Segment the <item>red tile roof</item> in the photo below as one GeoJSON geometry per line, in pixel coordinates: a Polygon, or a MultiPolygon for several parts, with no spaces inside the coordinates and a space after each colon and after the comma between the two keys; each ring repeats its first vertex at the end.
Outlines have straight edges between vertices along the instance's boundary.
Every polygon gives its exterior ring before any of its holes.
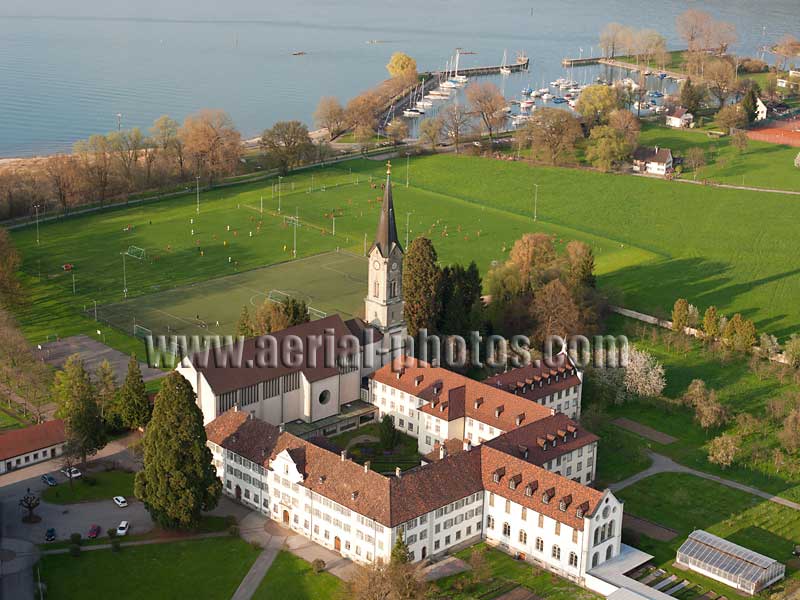
{"type": "Polygon", "coordinates": [[[484,444],[479,447],[482,456],[481,469],[484,489],[498,496],[509,499],[518,504],[547,516],[574,529],[583,530],[584,525],[583,516],[577,516],[579,507],[584,516],[592,516],[604,493],[585,486],[484,444]],[[516,485],[513,490],[509,485],[510,480],[515,480],[516,485]],[[549,499],[546,504],[542,499],[546,493],[549,499]],[[531,491],[529,496],[526,491],[529,486],[531,491]],[[565,510],[560,509],[563,500],[565,510]],[[497,473],[499,481],[494,480],[497,473]]]}
{"type": "Polygon", "coordinates": [[[552,414],[551,410],[497,388],[439,367],[434,367],[412,358],[385,365],[372,375],[375,380],[427,401],[419,410],[425,413],[449,421],[464,417],[469,417],[504,431],[508,431],[526,423],[544,418],[552,414]],[[516,423],[519,417],[522,423],[516,423]]]}
{"type": "Polygon", "coordinates": [[[600,440],[597,436],[583,429],[575,422],[562,413],[558,413],[544,419],[522,426],[483,443],[495,449],[540,466],[558,457],[594,443],[600,440]]]}
{"type": "Polygon", "coordinates": [[[561,391],[581,384],[578,371],[563,353],[553,367],[543,363],[537,364],[533,363],[492,376],[486,379],[485,383],[507,391],[514,394],[534,401],[561,391]]]}
{"type": "Polygon", "coordinates": [[[4,460],[60,444],[65,443],[65,428],[62,420],[52,420],[22,429],[12,430],[0,435],[0,460],[4,460]]]}
{"type": "Polygon", "coordinates": [[[279,428],[263,420],[252,418],[247,412],[230,409],[206,425],[206,434],[208,440],[258,464],[268,467],[268,461],[277,443],[280,432],[279,428]]]}

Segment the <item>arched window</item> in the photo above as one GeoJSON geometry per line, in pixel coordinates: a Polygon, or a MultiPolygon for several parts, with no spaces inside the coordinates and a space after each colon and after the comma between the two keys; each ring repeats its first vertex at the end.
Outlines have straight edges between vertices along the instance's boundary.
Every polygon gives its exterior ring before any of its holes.
{"type": "Polygon", "coordinates": [[[540,552],[543,552],[543,540],[541,537],[537,537],[536,542],[536,550],[540,552]]]}
{"type": "Polygon", "coordinates": [[[569,559],[569,566],[573,567],[577,567],[578,563],[578,558],[576,553],[574,552],[570,552],[569,559]]]}
{"type": "Polygon", "coordinates": [[[522,544],[527,544],[527,534],[525,530],[520,530],[519,535],[519,542],[522,544]]]}
{"type": "Polygon", "coordinates": [[[552,558],[557,559],[555,560],[560,560],[561,555],[561,551],[559,546],[557,545],[553,545],[552,550],[552,558]]]}
{"type": "Polygon", "coordinates": [[[609,545],[606,552],[606,560],[608,560],[612,558],[613,550],[613,545],[609,545]]]}
{"type": "Polygon", "coordinates": [[[608,525],[608,538],[613,537],[614,533],[614,523],[612,520],[608,525]]]}
{"type": "Polygon", "coordinates": [[[490,515],[491,516],[487,516],[487,528],[489,529],[493,529],[494,527],[494,518],[490,515]]]}
{"type": "Polygon", "coordinates": [[[592,559],[592,568],[593,568],[597,567],[599,559],[599,554],[596,552],[595,552],[592,559]]]}
{"type": "Polygon", "coordinates": [[[379,297],[379,282],[376,280],[374,283],[374,297],[379,297]]]}
{"type": "Polygon", "coordinates": [[[598,545],[600,541],[600,529],[596,529],[594,532],[594,545],[598,545]]]}
{"type": "Polygon", "coordinates": [[[504,522],[503,527],[503,535],[506,536],[510,536],[511,530],[510,524],[508,522],[504,522]]]}

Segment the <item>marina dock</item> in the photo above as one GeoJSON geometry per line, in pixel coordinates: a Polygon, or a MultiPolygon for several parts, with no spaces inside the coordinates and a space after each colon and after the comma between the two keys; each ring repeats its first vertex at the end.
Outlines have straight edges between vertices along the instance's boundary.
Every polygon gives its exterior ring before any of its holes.
{"type": "MultiPolygon", "coordinates": [[[[469,77],[499,74],[502,67],[502,65],[495,66],[466,68],[458,68],[458,74],[469,77]]],[[[511,72],[518,72],[527,70],[529,66],[530,60],[527,56],[524,59],[507,65],[511,72]]],[[[445,73],[438,71],[430,74],[434,76],[439,76],[445,73]]]]}

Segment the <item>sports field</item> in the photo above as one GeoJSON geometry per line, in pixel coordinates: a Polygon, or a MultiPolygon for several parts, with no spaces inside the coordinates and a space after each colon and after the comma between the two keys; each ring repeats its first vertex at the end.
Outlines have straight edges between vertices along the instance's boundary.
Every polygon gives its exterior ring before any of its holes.
{"type": "Polygon", "coordinates": [[[289,297],[305,300],[316,318],[337,312],[346,318],[363,313],[363,300],[367,284],[367,261],[364,257],[344,251],[335,251],[179,287],[99,307],[97,317],[120,329],[133,332],[134,325],[138,325],[137,333],[141,335],[144,327],[154,334],[202,335],[207,334],[227,334],[233,331],[243,306],[247,305],[251,315],[267,300],[283,302],[289,297]]]}
{"type": "MultiPolygon", "coordinates": [[[[432,239],[443,263],[476,261],[483,274],[493,262],[505,260],[514,241],[528,231],[553,233],[559,246],[573,239],[584,240],[595,248],[600,285],[617,290],[615,300],[637,310],[666,313],[679,295],[702,307],[715,304],[725,312],[741,311],[762,329],[783,337],[800,330],[800,264],[794,259],[800,252],[794,224],[800,221],[800,203],[792,196],[710,188],[651,179],[567,169],[532,167],[528,164],[448,155],[412,159],[409,164],[410,187],[406,187],[406,160],[397,160],[392,168],[399,237],[426,235],[432,239]],[[538,184],[537,221],[533,222],[534,184],[538,184]]],[[[366,290],[356,291],[335,277],[317,278],[325,262],[307,257],[343,249],[360,256],[372,241],[380,210],[385,165],[379,161],[358,160],[282,178],[279,203],[273,180],[201,194],[199,216],[194,195],[88,215],[42,225],[38,247],[34,227],[12,233],[22,253],[31,305],[19,315],[30,340],[39,341],[50,335],[95,334],[94,300],[100,309],[123,302],[123,252],[133,245],[145,249],[144,259],[125,258],[129,310],[119,320],[132,329],[132,316],[161,325],[194,320],[209,325],[232,323],[244,303],[252,303],[272,289],[295,291],[325,313],[328,306],[352,314],[366,290]],[[296,234],[297,257],[309,260],[276,271],[256,269],[292,260],[296,234]],[[71,274],[62,270],[63,263],[74,264],[75,294],[71,274]],[[170,315],[158,320],[156,310],[170,315]],[[297,229],[290,217],[298,215],[297,229]]],[[[127,351],[134,347],[130,336],[109,332],[109,343],[127,351]]]]}

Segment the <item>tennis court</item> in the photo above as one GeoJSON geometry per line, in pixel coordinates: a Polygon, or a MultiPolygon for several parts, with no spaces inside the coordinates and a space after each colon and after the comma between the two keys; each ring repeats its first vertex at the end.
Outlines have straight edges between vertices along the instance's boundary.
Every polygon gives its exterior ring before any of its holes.
{"type": "Polygon", "coordinates": [[[319,317],[338,312],[345,317],[362,315],[367,283],[367,258],[343,251],[334,251],[201,282],[98,307],[98,318],[119,329],[135,335],[164,335],[175,334],[184,335],[233,334],[243,306],[247,305],[252,315],[259,306],[269,299],[280,302],[292,297],[305,301],[311,308],[312,317],[319,317]]]}

